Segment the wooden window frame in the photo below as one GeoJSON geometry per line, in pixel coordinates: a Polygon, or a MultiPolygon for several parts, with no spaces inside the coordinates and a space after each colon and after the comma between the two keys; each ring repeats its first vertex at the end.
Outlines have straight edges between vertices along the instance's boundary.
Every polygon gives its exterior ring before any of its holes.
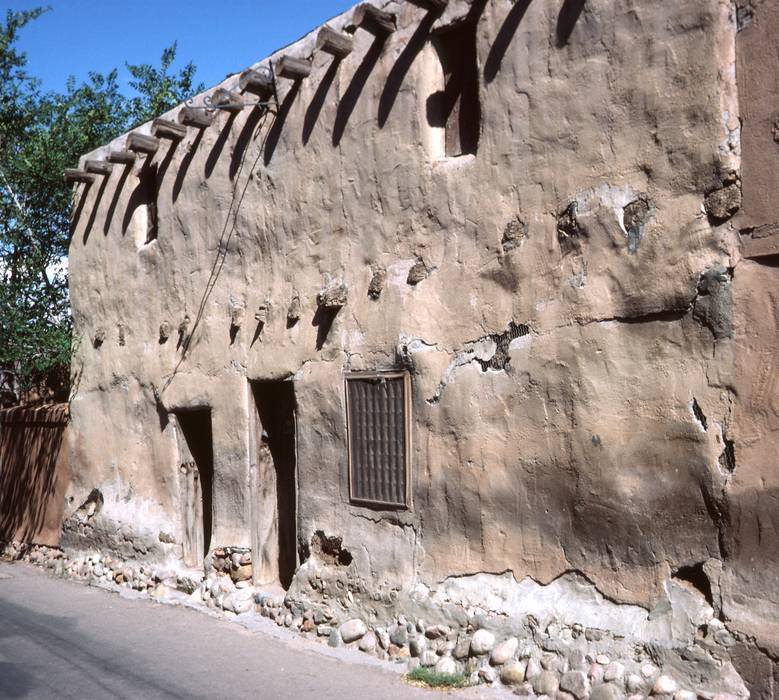
{"type": "Polygon", "coordinates": [[[402,370],[388,370],[386,371],[358,371],[345,373],[344,382],[344,387],[346,410],[346,429],[348,461],[349,501],[355,505],[378,507],[389,510],[412,510],[412,421],[411,378],[409,372],[402,370]],[[405,504],[360,498],[354,494],[354,484],[355,480],[353,472],[354,462],[352,451],[351,429],[354,424],[352,419],[348,385],[350,380],[363,380],[366,379],[403,379],[403,397],[405,444],[404,466],[405,470],[405,504]]]}

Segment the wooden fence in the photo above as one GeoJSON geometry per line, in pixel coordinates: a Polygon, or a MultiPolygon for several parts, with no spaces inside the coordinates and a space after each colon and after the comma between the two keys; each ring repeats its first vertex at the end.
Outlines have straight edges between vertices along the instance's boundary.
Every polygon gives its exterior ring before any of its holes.
{"type": "Polygon", "coordinates": [[[68,412],[66,403],[36,408],[19,407],[0,410],[0,541],[17,541],[55,546],[59,544],[66,490],[69,484],[70,474],[65,436],[68,422],[68,412]]]}

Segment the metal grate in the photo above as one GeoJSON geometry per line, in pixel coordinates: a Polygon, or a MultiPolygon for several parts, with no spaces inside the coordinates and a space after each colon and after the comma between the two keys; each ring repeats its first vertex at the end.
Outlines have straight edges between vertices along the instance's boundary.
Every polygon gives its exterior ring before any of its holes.
{"type": "Polygon", "coordinates": [[[404,508],[408,503],[408,376],[404,374],[379,374],[365,375],[359,374],[347,378],[348,423],[350,468],[350,495],[352,500],[404,508]]]}

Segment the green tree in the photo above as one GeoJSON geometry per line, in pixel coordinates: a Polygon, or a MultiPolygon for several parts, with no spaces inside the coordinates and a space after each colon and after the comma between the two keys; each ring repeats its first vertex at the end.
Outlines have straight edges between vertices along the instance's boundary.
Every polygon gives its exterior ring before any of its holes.
{"type": "Polygon", "coordinates": [[[194,77],[197,70],[191,60],[179,71],[173,74],[169,73],[177,53],[177,41],[162,51],[159,69],[147,64],[137,65],[125,64],[133,79],[128,84],[139,94],[130,100],[130,119],[133,125],[138,125],[167,111],[196,93],[203,91],[205,87],[202,83],[194,86],[194,77]]]}
{"type": "Polygon", "coordinates": [[[176,53],[175,43],[163,52],[159,69],[148,65],[128,66],[136,95],[128,96],[121,93],[116,69],[105,75],[90,72],[88,80],[80,84],[70,77],[63,92],[43,92],[39,81],[27,74],[26,56],[15,47],[21,29],[46,11],[39,9],[21,12],[8,11],[0,27],[0,401],[18,400],[20,394],[35,388],[40,393],[67,394],[71,345],[71,323],[67,285],[67,250],[69,242],[72,188],[63,182],[63,170],[74,165],[83,154],[187,98],[193,89],[194,66],[189,62],[181,71],[170,73],[176,53]]]}

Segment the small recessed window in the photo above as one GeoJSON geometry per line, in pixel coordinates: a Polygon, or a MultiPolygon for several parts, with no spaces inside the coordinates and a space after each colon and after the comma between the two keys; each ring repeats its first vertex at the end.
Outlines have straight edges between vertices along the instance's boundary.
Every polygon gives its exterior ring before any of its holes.
{"type": "Polygon", "coordinates": [[[157,210],[158,188],[158,173],[157,164],[146,164],[141,170],[139,174],[139,180],[140,198],[146,208],[146,219],[147,223],[146,238],[146,244],[156,239],[158,235],[158,221],[157,210]]]}
{"type": "Polygon", "coordinates": [[[353,373],[346,378],[347,400],[350,499],[354,502],[394,508],[407,508],[410,504],[410,378],[406,372],[387,372],[383,373],[353,373]]]}
{"type": "Polygon", "coordinates": [[[442,72],[442,83],[439,90],[430,95],[427,104],[427,116],[430,127],[444,129],[444,155],[450,157],[477,153],[481,122],[481,110],[479,96],[479,77],[476,46],[477,30],[475,22],[464,22],[433,37],[432,41],[442,72]]]}

